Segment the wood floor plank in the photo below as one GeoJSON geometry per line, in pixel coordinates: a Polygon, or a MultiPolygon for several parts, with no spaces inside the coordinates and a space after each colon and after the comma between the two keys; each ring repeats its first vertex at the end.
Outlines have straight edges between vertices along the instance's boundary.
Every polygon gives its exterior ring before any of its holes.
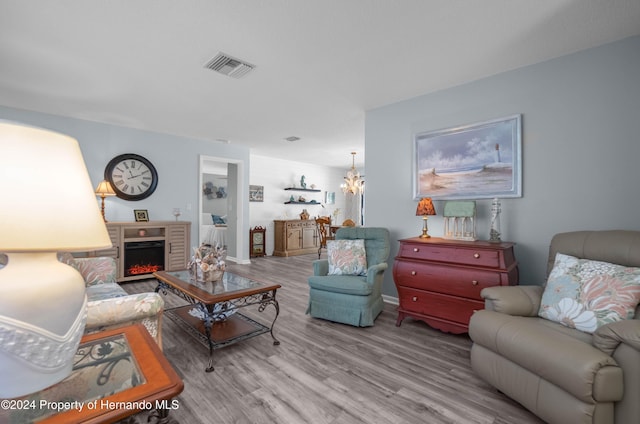
{"type": "MultiPolygon", "coordinates": [[[[541,420],[478,378],[470,368],[469,353],[471,342],[467,335],[454,335],[443,333],[408,317],[399,328],[395,326],[396,305],[386,304],[374,327],[360,328],[312,318],[305,314],[308,298],[307,277],[312,274],[312,263],[317,254],[292,257],[266,257],[253,259],[250,265],[229,264],[229,270],[257,280],[282,284],[277,293],[280,309],[274,331],[281,344],[275,347],[269,333],[216,350],[214,354],[215,372],[205,373],[207,349],[165,316],[162,329],[164,353],[185,382],[185,389],[178,399],[180,407],[169,415],[183,424],[235,423],[322,424],[448,423],[465,424],[541,424],[541,420]]],[[[276,310],[270,305],[261,313],[254,307],[243,308],[242,314],[269,326],[276,310]]],[[[143,280],[122,285],[130,293],[153,291],[156,280],[143,280]]],[[[166,309],[183,305],[185,301],[172,294],[164,296],[166,309]]]]}

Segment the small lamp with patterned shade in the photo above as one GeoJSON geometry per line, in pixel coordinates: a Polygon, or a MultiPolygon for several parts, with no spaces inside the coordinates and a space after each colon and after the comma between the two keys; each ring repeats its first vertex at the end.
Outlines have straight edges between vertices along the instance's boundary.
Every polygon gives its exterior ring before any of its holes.
{"type": "Polygon", "coordinates": [[[431,198],[422,198],[419,202],[416,211],[416,216],[423,216],[423,226],[422,233],[419,238],[427,238],[432,237],[428,233],[427,220],[429,215],[437,215],[431,198]]]}

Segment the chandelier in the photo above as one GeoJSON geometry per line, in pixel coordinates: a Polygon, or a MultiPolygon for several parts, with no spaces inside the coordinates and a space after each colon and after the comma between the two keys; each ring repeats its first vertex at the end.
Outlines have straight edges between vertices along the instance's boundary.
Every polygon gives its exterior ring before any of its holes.
{"type": "Polygon", "coordinates": [[[344,177],[345,182],[340,186],[345,194],[361,194],[364,190],[364,185],[365,181],[355,167],[355,158],[356,152],[351,152],[352,156],[352,166],[346,177],[344,177]]]}

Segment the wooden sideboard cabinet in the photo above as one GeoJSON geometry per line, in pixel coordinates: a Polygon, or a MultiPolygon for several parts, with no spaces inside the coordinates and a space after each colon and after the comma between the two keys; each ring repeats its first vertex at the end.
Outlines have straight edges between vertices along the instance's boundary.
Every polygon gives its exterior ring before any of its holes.
{"type": "Polygon", "coordinates": [[[149,222],[107,222],[106,225],[112,244],[111,248],[90,252],[90,256],[107,256],[115,259],[117,268],[117,281],[122,282],[152,277],[153,272],[160,270],[165,270],[169,271],[186,269],[190,254],[190,243],[191,223],[179,221],[153,221],[149,222]],[[155,250],[156,254],[150,254],[150,260],[145,259],[141,253],[143,249],[155,250]],[[133,272],[133,266],[137,266],[133,272]]]}
{"type": "Polygon", "coordinates": [[[484,309],[484,302],[479,293],[484,287],[514,285],[518,284],[518,268],[513,249],[514,243],[507,242],[467,241],[446,240],[441,238],[418,238],[400,240],[399,252],[395,259],[393,270],[393,276],[399,299],[397,326],[408,316],[425,322],[431,326],[446,332],[457,333],[467,333],[470,318],[474,311],[484,309]]]}
{"type": "Polygon", "coordinates": [[[274,256],[293,256],[318,252],[318,238],[316,228],[315,220],[274,220],[274,256]]]}

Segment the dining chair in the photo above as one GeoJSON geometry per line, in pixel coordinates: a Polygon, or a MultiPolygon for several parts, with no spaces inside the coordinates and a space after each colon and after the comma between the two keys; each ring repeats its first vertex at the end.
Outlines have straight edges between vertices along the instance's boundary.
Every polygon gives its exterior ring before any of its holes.
{"type": "Polygon", "coordinates": [[[335,237],[330,229],[331,225],[331,218],[326,216],[316,218],[316,222],[317,230],[320,241],[318,251],[318,258],[320,259],[322,247],[326,249],[327,245],[327,240],[333,240],[335,237]]]}

